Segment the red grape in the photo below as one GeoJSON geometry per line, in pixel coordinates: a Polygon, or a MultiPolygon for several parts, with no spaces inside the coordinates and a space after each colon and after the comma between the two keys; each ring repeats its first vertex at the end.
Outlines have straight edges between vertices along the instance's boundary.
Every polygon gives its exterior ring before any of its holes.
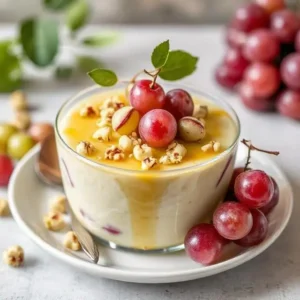
{"type": "Polygon", "coordinates": [[[246,168],[242,167],[237,167],[239,168],[235,168],[233,172],[233,175],[232,175],[229,187],[230,190],[234,190],[234,184],[237,177],[237,176],[243,172],[244,172],[244,169],[246,168]]]}
{"type": "Polygon", "coordinates": [[[270,14],[274,13],[274,12],[282,9],[285,8],[285,1],[283,0],[255,0],[256,3],[262,7],[270,14]]]}
{"type": "Polygon", "coordinates": [[[158,84],[156,82],[152,89],[151,87],[152,81],[150,80],[138,80],[133,86],[130,91],[130,102],[133,107],[142,115],[153,109],[159,109],[163,107],[165,103],[165,94],[163,88],[158,84]]]}
{"type": "Polygon", "coordinates": [[[295,48],[297,52],[300,52],[300,30],[298,30],[298,31],[295,38],[295,48]]]}
{"type": "Polygon", "coordinates": [[[259,29],[250,33],[246,42],[243,48],[243,53],[246,58],[251,61],[269,62],[275,59],[279,55],[280,51],[280,43],[272,32],[266,29],[259,29]]]}
{"type": "Polygon", "coordinates": [[[292,89],[300,89],[300,53],[293,53],[284,58],[283,60],[280,69],[282,79],[287,86],[292,89]]]}
{"type": "Polygon", "coordinates": [[[154,109],[145,114],[140,121],[139,126],[139,133],[143,141],[147,143],[149,146],[157,148],[164,147],[168,146],[174,139],[176,135],[177,131],[177,123],[175,119],[172,114],[165,110],[161,109],[154,109]]]}
{"type": "Polygon", "coordinates": [[[175,118],[177,120],[181,119],[183,117],[187,116],[191,116],[193,113],[194,108],[194,104],[192,99],[189,93],[184,90],[180,89],[175,89],[168,92],[165,97],[165,104],[163,108],[164,109],[170,112],[175,118]]]}
{"type": "Polygon", "coordinates": [[[244,105],[248,108],[252,110],[261,112],[264,111],[269,111],[273,110],[274,106],[274,104],[272,100],[272,98],[259,98],[255,96],[254,88],[249,84],[245,82],[242,82],[239,87],[239,94],[244,105]]]}
{"type": "Polygon", "coordinates": [[[279,199],[279,189],[278,185],[274,179],[272,178],[271,178],[273,182],[274,188],[274,192],[273,196],[268,204],[267,204],[259,209],[262,212],[266,215],[268,215],[278,203],[279,199]]]}
{"type": "Polygon", "coordinates": [[[245,32],[249,32],[255,29],[267,27],[269,22],[269,18],[267,13],[263,8],[258,5],[254,3],[250,3],[244,5],[237,9],[232,23],[233,27],[240,30],[245,32]]]}
{"type": "Polygon", "coordinates": [[[260,211],[258,209],[254,209],[250,211],[253,219],[253,225],[251,231],[244,237],[240,239],[235,241],[235,243],[243,247],[249,247],[257,245],[261,243],[265,238],[267,234],[268,230],[268,221],[264,214],[260,211]]]}
{"type": "Polygon", "coordinates": [[[244,76],[246,81],[249,85],[253,87],[254,96],[258,98],[265,98],[269,97],[275,93],[278,89],[280,85],[280,78],[278,70],[270,64],[256,62],[251,65],[246,71],[244,76]]]}
{"type": "Polygon", "coordinates": [[[247,39],[247,37],[246,33],[237,29],[232,27],[228,27],[226,31],[226,42],[230,47],[235,48],[240,48],[243,46],[247,39]]]}
{"type": "Polygon", "coordinates": [[[193,260],[204,265],[208,265],[214,262],[219,258],[224,245],[226,244],[226,240],[221,236],[219,235],[217,231],[212,224],[200,224],[191,228],[188,232],[185,238],[184,245],[185,243],[185,250],[188,256],[193,260]]]}
{"type": "Polygon", "coordinates": [[[294,119],[299,120],[300,120],[300,91],[286,90],[285,89],[279,96],[276,103],[276,107],[277,109],[281,114],[294,119]]]}
{"type": "Polygon", "coordinates": [[[249,64],[249,63],[243,56],[241,50],[240,50],[236,48],[229,48],[224,58],[224,65],[231,69],[234,69],[242,75],[249,64]]]}
{"type": "Polygon", "coordinates": [[[252,217],[250,211],[246,205],[237,202],[229,201],[223,203],[218,207],[214,213],[213,218],[213,223],[216,229],[220,235],[227,239],[231,240],[235,240],[240,239],[246,236],[250,231],[252,227],[253,223],[252,217]]]}
{"type": "Polygon", "coordinates": [[[299,18],[296,13],[290,10],[286,9],[275,12],[271,17],[271,29],[272,31],[282,43],[290,43],[294,41],[295,36],[297,32],[300,27],[300,22],[299,18]]]}
{"type": "Polygon", "coordinates": [[[2,186],[3,187],[8,185],[10,177],[13,171],[13,163],[9,156],[2,154],[0,154],[0,186],[2,186]]]}
{"type": "Polygon", "coordinates": [[[274,186],[272,181],[270,177],[264,172],[260,170],[250,170],[240,174],[236,179],[234,188],[236,196],[240,202],[246,205],[251,208],[259,208],[269,203],[274,193],[274,186]]]}
{"type": "Polygon", "coordinates": [[[218,83],[222,86],[229,89],[233,89],[236,85],[238,83],[242,80],[243,75],[239,72],[234,69],[235,68],[230,68],[224,65],[221,65],[216,69],[215,74],[215,78],[218,83]]]}

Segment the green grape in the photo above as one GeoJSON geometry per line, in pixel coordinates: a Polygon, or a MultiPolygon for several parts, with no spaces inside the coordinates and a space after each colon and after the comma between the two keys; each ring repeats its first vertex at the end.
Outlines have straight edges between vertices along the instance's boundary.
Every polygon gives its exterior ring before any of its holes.
{"type": "Polygon", "coordinates": [[[15,159],[20,159],[34,146],[34,142],[32,138],[28,135],[25,133],[20,132],[13,135],[9,138],[7,147],[7,151],[8,155],[15,159]]]}
{"type": "Polygon", "coordinates": [[[0,124],[0,144],[2,144],[2,146],[6,147],[8,140],[11,136],[17,132],[17,128],[12,125],[4,123],[0,124]]]}

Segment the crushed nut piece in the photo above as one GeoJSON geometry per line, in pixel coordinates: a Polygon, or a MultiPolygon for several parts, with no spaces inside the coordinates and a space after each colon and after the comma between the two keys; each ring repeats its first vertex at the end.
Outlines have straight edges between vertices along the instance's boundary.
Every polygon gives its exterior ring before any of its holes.
{"type": "Polygon", "coordinates": [[[17,111],[26,110],[28,107],[28,105],[25,93],[19,89],[11,94],[10,101],[11,107],[12,105],[13,110],[17,111]]]}
{"type": "Polygon", "coordinates": [[[132,152],[133,148],[133,140],[131,139],[126,135],[122,135],[119,140],[119,147],[125,152],[132,152]]]}
{"type": "Polygon", "coordinates": [[[109,126],[110,128],[111,124],[111,119],[109,118],[102,118],[98,120],[96,124],[98,128],[99,126],[100,128],[109,126]]]}
{"type": "Polygon", "coordinates": [[[144,159],[143,160],[141,165],[142,169],[143,170],[148,170],[154,167],[157,163],[157,159],[153,157],[148,157],[144,159]]]}
{"type": "Polygon", "coordinates": [[[220,142],[212,141],[211,142],[201,147],[201,150],[204,152],[208,152],[206,151],[213,150],[214,152],[218,152],[220,150],[221,146],[220,142]]]}
{"type": "Polygon", "coordinates": [[[15,116],[15,121],[14,119],[13,125],[14,125],[20,130],[24,130],[28,129],[31,123],[31,119],[29,113],[26,111],[18,111],[15,116]]]}
{"type": "Polygon", "coordinates": [[[209,143],[201,147],[201,150],[204,152],[206,152],[212,149],[213,147],[212,142],[209,143]]]}
{"type": "Polygon", "coordinates": [[[3,259],[4,263],[13,267],[18,267],[22,265],[24,261],[24,251],[22,247],[17,245],[15,246],[13,246],[7,249],[3,252],[3,259]]]}
{"type": "Polygon", "coordinates": [[[107,126],[100,128],[93,134],[93,138],[96,139],[101,140],[107,142],[111,140],[112,138],[112,131],[111,127],[107,126]]]}
{"type": "Polygon", "coordinates": [[[87,106],[83,107],[80,111],[80,116],[83,117],[96,117],[98,115],[96,110],[91,106],[87,106]]]}
{"type": "Polygon", "coordinates": [[[170,161],[170,157],[169,155],[165,155],[161,157],[160,156],[159,163],[162,164],[167,165],[172,164],[171,159],[170,161]]]}
{"type": "Polygon", "coordinates": [[[181,144],[176,141],[175,141],[169,145],[167,149],[167,155],[172,155],[177,154],[183,157],[186,155],[187,151],[185,147],[181,144]]]}
{"type": "Polygon", "coordinates": [[[121,108],[126,105],[121,101],[121,100],[119,96],[112,96],[114,97],[107,98],[104,102],[102,106],[101,105],[100,110],[102,109],[109,108],[113,108],[115,111],[121,108]]]}
{"type": "Polygon", "coordinates": [[[214,152],[218,152],[220,150],[221,146],[220,142],[214,142],[213,140],[213,148],[214,152]]]}
{"type": "Polygon", "coordinates": [[[113,145],[106,149],[105,154],[105,159],[113,160],[118,161],[116,160],[121,160],[125,158],[125,155],[123,151],[119,148],[113,145]]]}
{"type": "Polygon", "coordinates": [[[67,200],[65,196],[61,195],[55,198],[53,203],[52,203],[50,208],[52,212],[65,213],[66,213],[66,202],[67,200]]]}
{"type": "Polygon", "coordinates": [[[193,117],[194,117],[198,119],[205,119],[207,117],[208,113],[208,107],[205,105],[196,104],[194,107],[193,117]]]}
{"type": "Polygon", "coordinates": [[[140,145],[142,145],[142,141],[138,136],[136,132],[132,132],[130,136],[129,134],[129,137],[132,141],[133,142],[133,146],[140,145]]]}
{"type": "Polygon", "coordinates": [[[82,141],[77,145],[76,150],[77,152],[82,155],[91,155],[96,150],[94,146],[90,143],[86,141],[82,141]]]}
{"type": "Polygon", "coordinates": [[[9,209],[8,202],[4,199],[0,199],[0,216],[5,216],[9,215],[9,209]]]}
{"type": "Polygon", "coordinates": [[[45,227],[49,230],[54,231],[58,231],[63,229],[66,225],[62,214],[58,212],[51,212],[47,214],[49,215],[44,216],[43,220],[45,227]]]}
{"type": "Polygon", "coordinates": [[[142,145],[138,145],[134,146],[133,150],[133,154],[136,160],[142,161],[143,160],[148,157],[152,157],[152,148],[147,145],[148,144],[144,144],[142,145]]]}
{"type": "Polygon", "coordinates": [[[77,251],[81,249],[81,246],[78,240],[76,233],[72,231],[69,231],[65,236],[63,244],[64,244],[64,247],[70,249],[74,251],[77,251]]]}
{"type": "Polygon", "coordinates": [[[106,119],[106,118],[108,119],[112,119],[112,117],[115,112],[114,108],[110,107],[108,108],[102,109],[100,112],[100,114],[101,118],[106,119]]]}

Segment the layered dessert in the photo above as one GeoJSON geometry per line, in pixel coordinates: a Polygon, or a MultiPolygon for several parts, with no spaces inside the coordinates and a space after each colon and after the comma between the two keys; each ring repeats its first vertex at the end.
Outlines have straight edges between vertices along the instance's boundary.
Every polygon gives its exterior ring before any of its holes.
{"type": "MultiPolygon", "coordinates": [[[[131,90],[128,97],[127,84],[120,84],[115,88],[92,88],[71,99],[58,115],[58,147],[65,191],[74,212],[82,224],[97,237],[113,246],[145,250],[166,250],[179,249],[182,245],[187,231],[195,224],[211,220],[212,213],[220,201],[224,198],[232,173],[236,149],[236,142],[239,130],[237,122],[229,111],[216,104],[209,98],[191,90],[166,86],[160,108],[151,108],[151,101],[135,103],[135,96],[140,97],[144,87],[151,87],[151,81],[141,80],[131,90]]],[[[161,87],[156,83],[152,88],[156,91],[161,87]]]]}

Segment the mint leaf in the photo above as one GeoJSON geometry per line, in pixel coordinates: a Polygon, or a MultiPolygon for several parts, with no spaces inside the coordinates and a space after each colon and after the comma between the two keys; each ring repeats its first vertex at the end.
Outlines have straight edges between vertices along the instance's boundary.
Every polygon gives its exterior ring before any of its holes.
{"type": "Polygon", "coordinates": [[[119,37],[119,34],[115,32],[106,32],[102,33],[86,37],[81,41],[82,44],[87,46],[94,47],[100,47],[109,45],[115,43],[119,37]]]}
{"type": "Polygon", "coordinates": [[[166,40],[160,44],[154,49],[152,53],[151,58],[152,63],[155,68],[160,68],[163,66],[164,66],[168,59],[169,53],[169,40],[166,40]]]}
{"type": "Polygon", "coordinates": [[[71,4],[67,9],[66,14],[66,24],[71,31],[74,32],[81,28],[87,22],[89,15],[89,9],[88,2],[85,0],[77,0],[71,4]]]}
{"type": "Polygon", "coordinates": [[[117,76],[113,71],[105,69],[95,69],[87,73],[93,79],[95,83],[101,86],[108,87],[108,86],[112,86],[116,84],[118,80],[117,76]]]}
{"type": "Polygon", "coordinates": [[[0,88],[0,92],[11,92],[21,87],[22,80],[22,72],[20,59],[12,53],[10,48],[14,41],[0,41],[0,67],[1,73],[0,88]]]}
{"type": "Polygon", "coordinates": [[[159,77],[166,80],[173,81],[181,79],[191,74],[195,71],[198,60],[198,58],[193,56],[190,54],[184,51],[180,50],[173,50],[175,51],[170,51],[169,54],[167,61],[163,67],[161,68],[161,72],[159,73],[159,77]]]}
{"type": "Polygon", "coordinates": [[[69,5],[75,1],[76,0],[43,0],[43,5],[48,9],[55,11],[59,11],[64,9],[69,6],[69,5]]]}
{"type": "Polygon", "coordinates": [[[102,68],[104,64],[98,60],[92,57],[88,56],[79,56],[75,59],[77,60],[77,65],[79,70],[85,73],[89,72],[91,70],[98,68],[102,68]]]}
{"type": "Polygon", "coordinates": [[[21,23],[20,30],[20,38],[23,51],[30,60],[35,64],[40,67],[44,67],[52,63],[58,51],[59,38],[58,37],[58,24],[55,20],[42,19],[38,19],[32,18],[26,20],[21,23]]]}
{"type": "Polygon", "coordinates": [[[55,72],[54,74],[57,79],[69,79],[72,75],[73,71],[72,67],[68,66],[67,66],[61,65],[63,66],[57,66],[55,70],[55,72]]]}

